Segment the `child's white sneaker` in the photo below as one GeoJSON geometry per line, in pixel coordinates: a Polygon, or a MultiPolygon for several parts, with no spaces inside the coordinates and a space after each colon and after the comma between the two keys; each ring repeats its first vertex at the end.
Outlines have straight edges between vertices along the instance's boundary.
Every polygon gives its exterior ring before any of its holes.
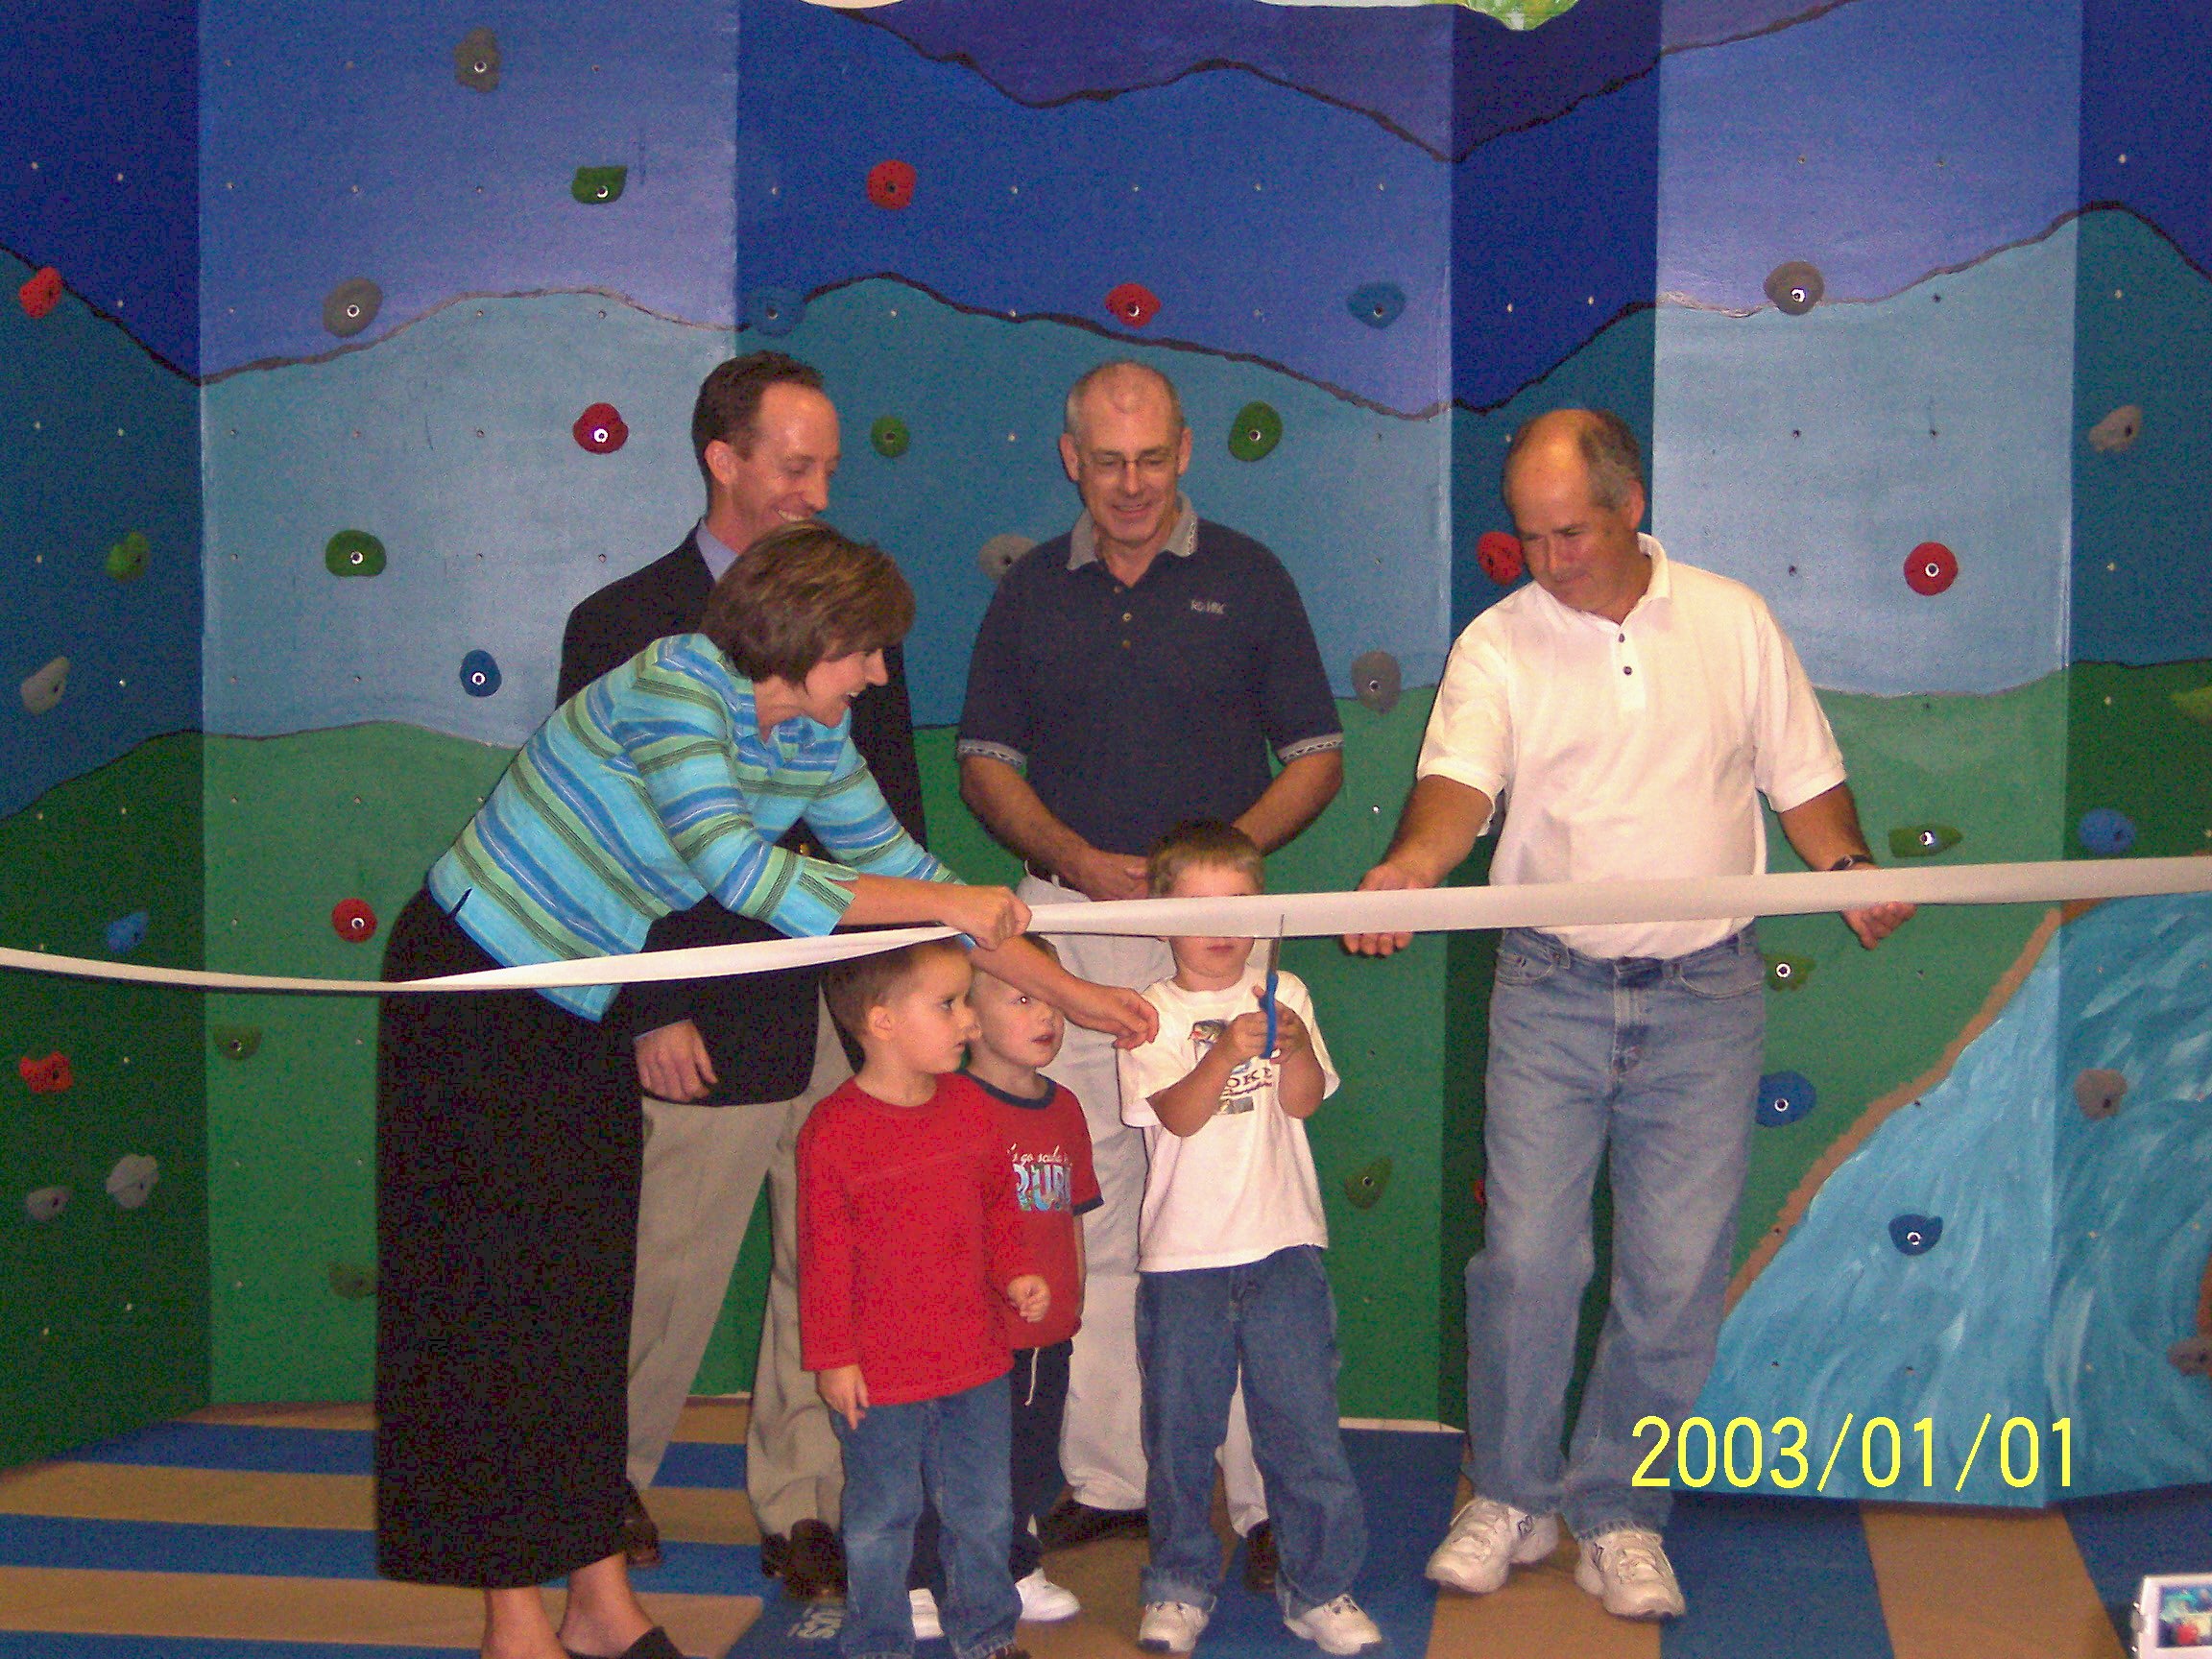
{"type": "Polygon", "coordinates": [[[1353,1655],[1379,1648],[1384,1641],[1378,1626],[1348,1593],[1295,1617],[1286,1615],[1283,1623],[1294,1634],[1311,1641],[1325,1652],[1334,1655],[1353,1655]]]}
{"type": "Polygon", "coordinates": [[[1474,1595],[1492,1593],[1503,1585],[1513,1565],[1530,1565],[1548,1558],[1558,1546],[1558,1525],[1553,1515],[1534,1516],[1503,1503],[1478,1496],[1456,1512],[1443,1540],[1428,1559],[1425,1575],[1440,1584],[1474,1595]]]}
{"type": "Polygon", "coordinates": [[[1021,1620],[1034,1623],[1056,1623],[1074,1617],[1081,1611],[1081,1602],[1072,1592],[1049,1579],[1041,1567],[1017,1581],[1015,1587],[1021,1599],[1021,1620]]]}
{"type": "Polygon", "coordinates": [[[1582,1540],[1575,1577],[1579,1588],[1599,1599],[1607,1612],[1625,1619],[1653,1620],[1682,1617],[1687,1606],[1658,1533],[1647,1529],[1623,1527],[1582,1540]]]}
{"type": "Polygon", "coordinates": [[[917,1640],[928,1640],[941,1638],[943,1634],[940,1613],[931,1591],[926,1588],[914,1588],[909,1591],[910,1613],[914,1635],[917,1640]]]}
{"type": "Polygon", "coordinates": [[[1195,1605],[1178,1601],[1147,1603],[1143,1609],[1138,1638],[1138,1647],[1152,1653],[1187,1654],[1192,1651],[1200,1635],[1209,1623],[1209,1615],[1195,1605]]]}

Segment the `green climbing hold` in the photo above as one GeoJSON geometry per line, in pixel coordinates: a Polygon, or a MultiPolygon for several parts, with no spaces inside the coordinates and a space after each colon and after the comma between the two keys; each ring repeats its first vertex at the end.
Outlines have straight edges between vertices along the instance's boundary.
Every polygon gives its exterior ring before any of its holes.
{"type": "Polygon", "coordinates": [[[149,540],[142,532],[131,531],[110,548],[106,557],[106,573],[118,582],[132,582],[143,576],[148,568],[151,549],[149,540]]]}
{"type": "Polygon", "coordinates": [[[1233,456],[1246,463],[1262,460],[1275,448],[1284,432],[1281,416],[1267,402],[1256,400],[1245,405],[1235,418],[1227,444],[1233,456]]]}
{"type": "Polygon", "coordinates": [[[250,1058],[258,1050],[262,1038],[261,1028],[241,1025],[217,1025],[211,1028],[210,1037],[216,1051],[228,1059],[240,1062],[250,1058]]]}
{"type": "Polygon", "coordinates": [[[910,433],[904,422],[895,416],[886,415],[878,419],[871,427],[870,441],[877,453],[888,459],[895,459],[904,454],[910,445],[910,433]]]}
{"type": "Polygon", "coordinates": [[[373,1298],[376,1291],[376,1276],[374,1268],[348,1263],[332,1262],[327,1269],[328,1283],[333,1293],[344,1300],[360,1301],[373,1298]]]}
{"type": "Polygon", "coordinates": [[[386,553],[383,543],[373,535],[358,530],[342,530],[331,537],[325,546],[325,562],[329,573],[341,577],[374,577],[382,572],[386,565],[386,553]]]}
{"type": "Polygon", "coordinates": [[[1343,1188],[1348,1202],[1361,1210],[1371,1209],[1381,1200],[1387,1186],[1392,1169],[1391,1159],[1384,1155],[1344,1177],[1343,1188]]]}
{"type": "Polygon", "coordinates": [[[1951,826],[1940,824],[1924,824],[1891,829],[1888,832],[1888,844],[1892,855],[1898,858],[1922,858],[1935,856],[1959,844],[1962,838],[1960,831],[1951,826]]]}
{"type": "Polygon", "coordinates": [[[2171,693],[2171,700],[2178,711],[2186,718],[2203,724],[2212,725],[2212,685],[2191,691],[2171,693]]]}
{"type": "Polygon", "coordinates": [[[589,204],[610,204],[621,198],[626,184],[627,167],[619,165],[608,166],[584,166],[577,168],[571,185],[571,196],[579,203],[589,204]]]}
{"type": "Polygon", "coordinates": [[[1792,954],[1768,952],[1765,956],[1768,985],[1771,990],[1785,991],[1798,989],[1812,974],[1815,963],[1811,958],[1792,954]]]}

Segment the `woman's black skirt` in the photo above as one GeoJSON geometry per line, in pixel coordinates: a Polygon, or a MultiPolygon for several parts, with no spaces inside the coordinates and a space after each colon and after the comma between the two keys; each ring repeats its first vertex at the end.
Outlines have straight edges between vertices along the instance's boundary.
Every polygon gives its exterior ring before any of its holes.
{"type": "MultiPolygon", "coordinates": [[[[381,1007],[377,1075],[378,1305],[375,1461],[378,1572],[391,1578],[492,1589],[536,1585],[616,1552],[624,1492],[627,1346],[631,1315],[641,1145],[639,1093],[632,1063],[606,1031],[533,992],[424,994],[386,998],[381,1007]]],[[[395,922],[384,961],[388,979],[410,979],[497,966],[425,893],[418,893],[395,922]]]]}

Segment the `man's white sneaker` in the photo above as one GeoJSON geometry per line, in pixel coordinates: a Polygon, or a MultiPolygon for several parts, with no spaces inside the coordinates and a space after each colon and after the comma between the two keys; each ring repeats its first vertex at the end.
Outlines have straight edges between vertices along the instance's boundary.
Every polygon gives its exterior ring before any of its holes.
{"type": "Polygon", "coordinates": [[[1285,1616],[1284,1623],[1291,1633],[1313,1642],[1327,1654],[1353,1655],[1380,1648],[1383,1640],[1380,1629],[1348,1593],[1297,1616],[1285,1616]]]}
{"type": "Polygon", "coordinates": [[[940,1639],[943,1634],[940,1613],[931,1591],[926,1588],[914,1588],[909,1591],[910,1612],[914,1635],[917,1640],[940,1639]]]}
{"type": "Polygon", "coordinates": [[[1558,1546],[1558,1525],[1553,1515],[1534,1516],[1494,1500],[1477,1496],[1455,1515],[1446,1537],[1428,1559],[1426,1575],[1440,1584],[1471,1594],[1487,1594],[1503,1587],[1513,1565],[1530,1565],[1548,1558],[1558,1546]]]}
{"type": "Polygon", "coordinates": [[[1620,1528],[1581,1540],[1575,1576],[1578,1587],[1600,1599],[1605,1610],[1621,1618],[1649,1620],[1682,1617],[1687,1607],[1658,1533],[1642,1528],[1620,1528]]]}
{"type": "Polygon", "coordinates": [[[1055,1623],[1074,1617],[1081,1611],[1080,1601],[1072,1592],[1049,1579],[1040,1567],[1018,1581],[1015,1586],[1021,1599],[1021,1620],[1036,1623],[1055,1623]]]}
{"type": "Polygon", "coordinates": [[[1209,1621],[1209,1614],[1194,1605],[1177,1601],[1147,1603],[1143,1609],[1138,1638],[1138,1647],[1147,1652],[1180,1654],[1190,1653],[1209,1621]]]}

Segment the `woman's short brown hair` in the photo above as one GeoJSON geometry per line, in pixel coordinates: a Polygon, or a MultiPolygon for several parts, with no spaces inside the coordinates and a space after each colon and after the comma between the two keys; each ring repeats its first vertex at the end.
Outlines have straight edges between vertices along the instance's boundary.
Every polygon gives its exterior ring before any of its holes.
{"type": "Polygon", "coordinates": [[[752,543],[724,573],[708,598],[702,629],[749,681],[776,678],[797,685],[824,659],[890,647],[901,640],[912,625],[915,606],[911,589],[894,562],[878,547],[848,538],[826,524],[811,521],[781,526],[752,543]]]}

